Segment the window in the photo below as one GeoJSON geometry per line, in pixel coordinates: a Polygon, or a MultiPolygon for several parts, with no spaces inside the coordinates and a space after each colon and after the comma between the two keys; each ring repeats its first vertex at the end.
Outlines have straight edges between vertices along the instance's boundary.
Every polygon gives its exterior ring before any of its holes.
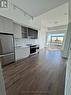
{"type": "Polygon", "coordinates": [[[49,34],[48,36],[47,43],[51,43],[55,45],[62,45],[64,41],[64,34],[49,34]]]}

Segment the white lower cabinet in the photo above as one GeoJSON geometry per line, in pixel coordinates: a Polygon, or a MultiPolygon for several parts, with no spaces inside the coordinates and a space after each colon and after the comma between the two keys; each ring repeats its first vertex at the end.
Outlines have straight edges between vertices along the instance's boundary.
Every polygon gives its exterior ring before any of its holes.
{"type": "Polygon", "coordinates": [[[15,55],[16,61],[22,59],[23,59],[29,56],[30,54],[30,48],[28,47],[17,47],[15,50],[15,55]]]}

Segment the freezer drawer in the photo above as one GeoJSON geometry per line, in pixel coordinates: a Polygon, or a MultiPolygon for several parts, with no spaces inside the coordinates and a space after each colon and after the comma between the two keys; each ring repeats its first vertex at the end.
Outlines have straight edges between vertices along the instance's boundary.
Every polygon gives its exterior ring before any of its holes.
{"type": "Polygon", "coordinates": [[[16,55],[12,54],[10,55],[9,55],[2,57],[2,66],[4,66],[11,63],[15,62],[15,56],[16,55]]]}

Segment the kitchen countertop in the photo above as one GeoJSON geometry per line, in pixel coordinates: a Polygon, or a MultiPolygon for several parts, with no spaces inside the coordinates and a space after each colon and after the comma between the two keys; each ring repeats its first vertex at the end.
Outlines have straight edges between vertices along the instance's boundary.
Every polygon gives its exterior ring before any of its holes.
{"type": "Polygon", "coordinates": [[[15,49],[20,48],[29,48],[29,46],[16,46],[15,49]]]}
{"type": "Polygon", "coordinates": [[[40,47],[39,46],[38,44],[26,44],[25,46],[18,46],[20,45],[16,46],[15,45],[15,49],[20,48],[30,48],[30,46],[34,46],[35,45],[36,47],[40,47]]]}

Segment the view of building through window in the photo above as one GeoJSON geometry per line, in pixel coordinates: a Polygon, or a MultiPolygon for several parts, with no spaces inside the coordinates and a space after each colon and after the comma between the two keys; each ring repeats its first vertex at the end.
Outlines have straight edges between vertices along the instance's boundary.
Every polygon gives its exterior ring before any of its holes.
{"type": "Polygon", "coordinates": [[[58,45],[62,46],[62,45],[64,41],[64,35],[66,34],[49,34],[47,38],[47,44],[58,45]]]}

